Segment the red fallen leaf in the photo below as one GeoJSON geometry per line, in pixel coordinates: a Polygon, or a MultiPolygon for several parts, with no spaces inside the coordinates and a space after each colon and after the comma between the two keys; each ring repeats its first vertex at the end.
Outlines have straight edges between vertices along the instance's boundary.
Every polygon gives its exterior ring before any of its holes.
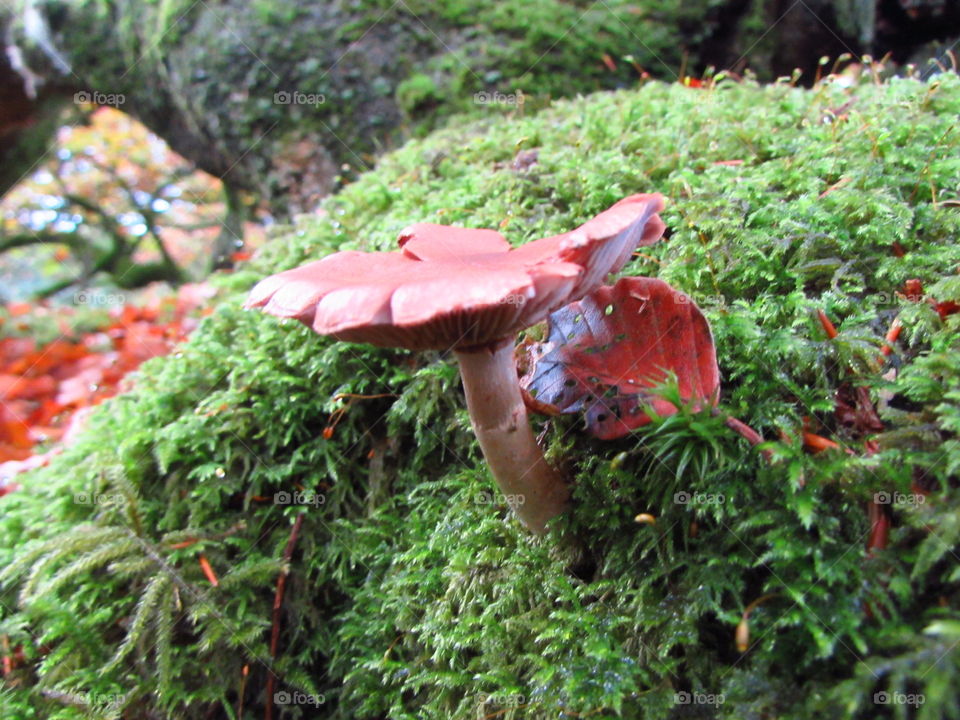
{"type": "Polygon", "coordinates": [[[252,256],[252,252],[248,251],[238,251],[231,254],[231,259],[235,262],[241,262],[249,260],[252,256]]]}
{"type": "Polygon", "coordinates": [[[131,305],[126,305],[119,309],[111,310],[111,316],[118,321],[111,328],[121,328],[140,319],[141,314],[141,310],[131,305]]]}
{"type": "Polygon", "coordinates": [[[31,456],[32,451],[28,448],[21,448],[8,443],[0,442],[0,464],[11,462],[17,462],[25,460],[31,456]]]}
{"type": "Polygon", "coordinates": [[[669,373],[676,374],[681,397],[697,406],[716,403],[719,397],[719,370],[709,324],[691,299],[657,278],[621,278],[614,287],[604,286],[579,301],[562,308],[551,315],[548,343],[534,345],[530,353],[530,368],[520,383],[531,410],[548,414],[585,412],[589,430],[600,439],[616,439],[652,420],[643,408],[649,407],[658,415],[671,415],[678,410],[669,400],[650,393],[650,389],[666,381],[669,373]]]}
{"type": "MultiPolygon", "coordinates": [[[[7,400],[2,403],[5,407],[7,411],[7,421],[16,421],[25,426],[29,426],[29,416],[37,403],[27,400],[7,400]]],[[[0,423],[2,423],[2,416],[0,416],[0,423]]]]}
{"type": "Polygon", "coordinates": [[[128,327],[122,343],[122,353],[126,359],[133,360],[138,364],[143,361],[154,357],[167,354],[170,348],[169,343],[162,337],[163,329],[145,322],[135,322],[128,327]]]}
{"type": "Polygon", "coordinates": [[[29,374],[33,376],[48,374],[58,377],[58,372],[62,373],[67,364],[89,355],[89,350],[82,344],[76,344],[62,339],[58,339],[48,345],[20,357],[6,368],[7,373],[22,375],[29,374]]]}
{"type": "Polygon", "coordinates": [[[682,84],[688,87],[695,88],[700,88],[703,86],[703,82],[700,79],[687,76],[682,79],[682,84]]]}
{"type": "MultiPolygon", "coordinates": [[[[24,449],[28,449],[32,446],[32,442],[29,436],[29,427],[25,425],[23,421],[8,410],[4,404],[0,404],[0,445],[5,445],[13,448],[24,449]]],[[[23,459],[21,458],[8,458],[11,459],[23,459]]]]}
{"type": "Polygon", "coordinates": [[[26,423],[31,426],[44,426],[53,424],[54,419],[62,412],[64,408],[52,399],[47,397],[40,400],[40,401],[26,419],[26,423]]]}
{"type": "Polygon", "coordinates": [[[4,367],[9,365],[25,355],[29,355],[35,351],[35,343],[32,339],[26,338],[5,338],[0,341],[0,367],[4,367]]]}
{"type": "Polygon", "coordinates": [[[44,375],[34,378],[28,378],[17,374],[0,374],[0,399],[8,400],[21,399],[39,399],[49,395],[56,390],[56,381],[48,375],[44,375]]]}
{"type": "Polygon", "coordinates": [[[26,302],[7,303],[6,308],[11,317],[18,317],[29,314],[34,308],[34,306],[26,302]]]}
{"type": "Polygon", "coordinates": [[[58,404],[65,406],[81,406],[86,404],[92,393],[96,391],[103,379],[103,374],[101,368],[87,368],[76,375],[63,381],[60,385],[59,391],[55,399],[58,404]]]}

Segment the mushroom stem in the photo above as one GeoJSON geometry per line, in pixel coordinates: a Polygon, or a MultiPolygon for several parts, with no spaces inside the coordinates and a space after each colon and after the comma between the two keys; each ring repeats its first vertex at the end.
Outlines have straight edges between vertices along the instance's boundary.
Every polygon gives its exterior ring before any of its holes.
{"type": "Polygon", "coordinates": [[[570,494],[560,473],[546,461],[531,429],[520,391],[512,341],[497,347],[456,351],[471,422],[490,470],[513,510],[527,528],[538,535],[544,533],[547,522],[564,511],[570,494]]]}

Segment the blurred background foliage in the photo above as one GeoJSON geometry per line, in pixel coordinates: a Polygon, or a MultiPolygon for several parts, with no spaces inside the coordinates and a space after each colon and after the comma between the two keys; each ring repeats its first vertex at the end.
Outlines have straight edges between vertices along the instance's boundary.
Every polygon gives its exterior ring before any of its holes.
{"type": "MultiPolygon", "coordinates": [[[[81,124],[62,127],[47,161],[0,201],[0,277],[4,279],[0,301],[19,301],[34,297],[48,297],[70,287],[85,287],[91,284],[128,289],[160,280],[178,284],[189,279],[200,279],[209,271],[211,247],[220,230],[223,211],[221,182],[196,170],[138,122],[114,108],[85,108],[81,124]]],[[[237,251],[241,253],[242,239],[237,238],[237,251]]]]}

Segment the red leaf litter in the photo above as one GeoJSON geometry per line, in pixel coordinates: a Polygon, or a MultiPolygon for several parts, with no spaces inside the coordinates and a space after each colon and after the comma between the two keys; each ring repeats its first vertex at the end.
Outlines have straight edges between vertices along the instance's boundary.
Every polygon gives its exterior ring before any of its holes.
{"type": "MultiPolygon", "coordinates": [[[[52,456],[72,440],[91,408],[124,389],[123,378],[147,359],[167,354],[196,327],[200,308],[207,305],[215,290],[204,284],[184,285],[176,296],[151,300],[141,307],[129,305],[111,311],[106,325],[86,335],[73,336],[70,332],[50,343],[39,347],[31,338],[12,337],[0,338],[0,497],[19,487],[12,479],[23,471],[46,465],[52,456]],[[59,443],[37,454],[37,445],[59,443]]],[[[37,307],[16,303],[6,306],[10,317],[21,317],[37,307]]]]}
{"type": "Polygon", "coordinates": [[[667,379],[669,373],[675,373],[681,397],[699,407],[716,404],[719,396],[719,372],[712,335],[707,321],[693,301],[658,278],[630,277],[619,280],[613,287],[605,286],[579,301],[566,306],[549,316],[549,342],[534,345],[529,352],[528,371],[521,380],[525,400],[533,411],[547,414],[584,412],[589,432],[602,439],[616,439],[650,422],[647,407],[661,415],[671,415],[678,410],[668,399],[659,397],[653,388],[667,379]]]}

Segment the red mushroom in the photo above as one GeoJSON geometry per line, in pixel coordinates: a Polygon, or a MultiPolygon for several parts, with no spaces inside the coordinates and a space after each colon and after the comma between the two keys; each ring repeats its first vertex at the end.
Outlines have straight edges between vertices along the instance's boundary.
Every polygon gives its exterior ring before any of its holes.
{"type": "Polygon", "coordinates": [[[532,532],[543,533],[547,522],[564,510],[569,493],[560,473],[546,462],[530,428],[518,381],[513,344],[515,333],[545,319],[550,312],[589,293],[625,264],[636,247],[657,242],[665,228],[657,213],[664,207],[661,195],[631,195],[571,232],[537,240],[514,250],[499,232],[422,223],[407,227],[400,235],[398,252],[345,251],[262,280],[252,291],[245,307],[259,307],[279,317],[295,318],[322,334],[346,341],[415,350],[452,349],[457,357],[471,420],[491,472],[519,518],[532,532]]]}

